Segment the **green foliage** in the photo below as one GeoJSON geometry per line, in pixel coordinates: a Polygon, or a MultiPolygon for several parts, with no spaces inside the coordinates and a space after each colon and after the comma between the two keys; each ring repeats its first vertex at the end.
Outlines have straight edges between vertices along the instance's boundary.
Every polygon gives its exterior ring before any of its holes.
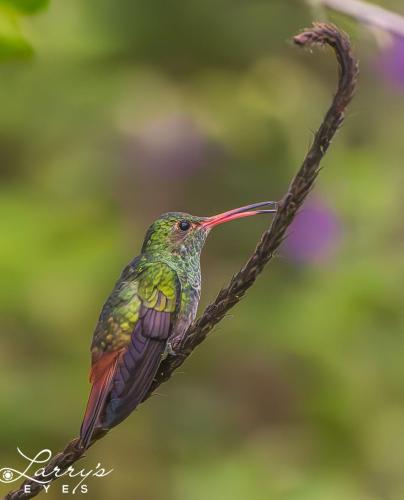
{"type": "Polygon", "coordinates": [[[0,0],[0,5],[4,4],[12,8],[21,13],[27,14],[31,14],[39,11],[48,6],[50,0],[0,0]]]}
{"type": "Polygon", "coordinates": [[[47,6],[49,0],[0,0],[0,60],[4,59],[29,56],[33,53],[31,45],[27,40],[21,28],[21,17],[26,14],[31,14],[36,12],[47,6]]]}
{"type": "Polygon", "coordinates": [[[26,41],[21,32],[18,13],[11,9],[6,5],[0,4],[0,59],[3,59],[11,57],[18,57],[30,55],[32,51],[30,44],[26,41]]]}

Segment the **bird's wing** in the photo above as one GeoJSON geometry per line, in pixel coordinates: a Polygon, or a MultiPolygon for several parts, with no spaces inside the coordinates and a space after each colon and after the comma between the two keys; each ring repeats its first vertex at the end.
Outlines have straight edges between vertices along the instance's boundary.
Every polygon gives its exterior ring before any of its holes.
{"type": "Polygon", "coordinates": [[[92,365],[90,380],[93,384],[80,432],[84,447],[88,446],[95,428],[99,426],[109,428],[117,424],[129,415],[143,399],[153,380],[159,365],[177,313],[180,295],[180,282],[175,272],[166,263],[154,262],[141,265],[130,275],[119,281],[104,307],[94,335],[92,350],[92,365]]]}

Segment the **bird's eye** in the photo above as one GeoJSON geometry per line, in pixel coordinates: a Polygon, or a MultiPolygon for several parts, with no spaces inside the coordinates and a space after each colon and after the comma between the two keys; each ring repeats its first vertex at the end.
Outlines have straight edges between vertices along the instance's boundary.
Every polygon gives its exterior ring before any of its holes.
{"type": "Polygon", "coordinates": [[[180,229],[183,231],[187,231],[191,226],[190,222],[183,220],[178,223],[179,230],[180,229]]]}

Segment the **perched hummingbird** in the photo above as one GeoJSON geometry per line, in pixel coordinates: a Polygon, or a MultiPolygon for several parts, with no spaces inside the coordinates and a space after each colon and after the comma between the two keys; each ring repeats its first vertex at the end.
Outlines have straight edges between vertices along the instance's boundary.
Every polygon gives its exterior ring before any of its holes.
{"type": "Polygon", "coordinates": [[[263,202],[231,210],[212,217],[197,217],[184,213],[174,212],[163,214],[150,227],[145,236],[141,252],[123,271],[112,292],[104,305],[94,332],[91,349],[92,361],[90,380],[92,387],[80,431],[81,444],[85,449],[89,446],[95,428],[109,429],[122,421],[141,403],[152,383],[162,359],[169,354],[174,354],[171,346],[183,337],[195,317],[200,297],[201,283],[200,258],[201,250],[210,231],[214,226],[239,218],[260,214],[276,212],[276,202],[263,202]]]}

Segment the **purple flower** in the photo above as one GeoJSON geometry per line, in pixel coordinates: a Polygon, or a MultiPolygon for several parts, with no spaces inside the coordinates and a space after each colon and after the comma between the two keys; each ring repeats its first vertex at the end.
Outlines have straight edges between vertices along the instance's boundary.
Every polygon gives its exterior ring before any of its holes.
{"type": "Polygon", "coordinates": [[[146,171],[166,177],[192,175],[193,171],[200,169],[206,164],[210,153],[209,140],[190,117],[179,114],[173,114],[156,117],[144,123],[141,129],[137,131],[132,146],[135,164],[146,171]]]}
{"type": "Polygon", "coordinates": [[[324,202],[318,199],[310,199],[299,213],[292,224],[287,237],[283,246],[282,253],[292,260],[301,263],[317,263],[326,261],[333,255],[340,242],[341,236],[341,228],[340,223],[335,214],[324,202]]]}
{"type": "Polygon", "coordinates": [[[388,44],[383,50],[377,62],[377,68],[386,81],[395,87],[400,89],[404,89],[404,37],[394,36],[391,43],[388,44]]]}

